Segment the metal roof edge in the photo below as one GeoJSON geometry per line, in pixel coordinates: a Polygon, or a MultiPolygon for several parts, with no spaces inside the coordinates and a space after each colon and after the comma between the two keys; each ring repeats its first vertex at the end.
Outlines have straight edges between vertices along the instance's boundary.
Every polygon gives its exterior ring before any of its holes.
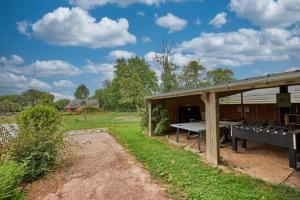
{"type": "Polygon", "coordinates": [[[295,70],[297,71],[286,72],[273,74],[269,74],[264,76],[252,77],[244,79],[236,80],[219,85],[202,88],[197,88],[170,92],[157,95],[149,96],[145,97],[145,100],[152,100],[168,98],[184,96],[189,95],[205,94],[206,93],[213,92],[232,91],[237,90],[239,86],[240,88],[238,89],[257,89],[264,88],[266,87],[252,86],[255,84],[259,84],[271,86],[276,83],[282,81],[286,80],[287,81],[285,85],[291,84],[290,85],[296,84],[291,81],[293,80],[297,80],[297,83],[300,84],[300,70],[295,70]]]}

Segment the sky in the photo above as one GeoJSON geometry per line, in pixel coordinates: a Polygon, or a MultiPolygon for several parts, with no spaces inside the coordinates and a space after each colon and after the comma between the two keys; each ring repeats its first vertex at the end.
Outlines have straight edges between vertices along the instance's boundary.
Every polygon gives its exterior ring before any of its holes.
{"type": "Polygon", "coordinates": [[[103,80],[113,78],[113,67],[116,59],[122,57],[129,58],[135,56],[144,57],[154,69],[153,57],[159,50],[159,45],[163,40],[167,40],[173,44],[174,62],[179,66],[179,70],[191,60],[197,60],[210,70],[219,67],[232,69],[237,79],[300,69],[300,0],[168,0],[28,0],[24,1],[16,0],[1,0],[0,7],[0,95],[20,93],[30,88],[34,88],[50,92],[55,95],[56,99],[65,98],[73,98],[74,91],[79,84],[86,84],[92,96],[95,89],[102,87],[103,80]]]}

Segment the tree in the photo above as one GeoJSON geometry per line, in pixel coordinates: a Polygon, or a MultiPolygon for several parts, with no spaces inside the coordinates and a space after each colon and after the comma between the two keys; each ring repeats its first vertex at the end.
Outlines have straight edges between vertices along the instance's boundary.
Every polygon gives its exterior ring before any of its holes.
{"type": "Polygon", "coordinates": [[[11,112],[17,112],[21,110],[21,95],[2,95],[4,96],[0,96],[0,113],[11,112]]]}
{"type": "Polygon", "coordinates": [[[74,94],[74,97],[77,99],[86,99],[89,95],[89,90],[84,84],[80,84],[82,85],[78,86],[74,94]]]}
{"type": "Polygon", "coordinates": [[[157,91],[158,87],[157,83],[157,79],[155,73],[151,70],[149,65],[145,61],[143,58],[136,57],[128,59],[127,63],[125,59],[118,59],[116,63],[115,70],[115,77],[112,83],[114,85],[119,89],[120,97],[121,95],[120,102],[121,103],[134,105],[139,113],[140,109],[144,102],[144,97],[153,93],[157,91]]]}
{"type": "Polygon", "coordinates": [[[161,80],[162,82],[161,87],[161,91],[164,92],[168,92],[174,90],[178,88],[178,83],[176,78],[176,74],[173,72],[176,70],[176,66],[173,62],[172,44],[167,41],[163,41],[160,45],[160,52],[156,54],[154,60],[157,64],[161,72],[161,80]]]}
{"type": "Polygon", "coordinates": [[[194,60],[194,61],[189,62],[187,66],[184,66],[182,73],[179,77],[178,77],[183,88],[192,88],[204,86],[207,84],[204,79],[205,78],[206,70],[200,63],[194,60]]]}
{"type": "Polygon", "coordinates": [[[4,96],[0,96],[0,102],[7,100],[14,103],[20,103],[21,101],[21,95],[2,95],[4,96]]]}
{"type": "Polygon", "coordinates": [[[110,110],[118,108],[121,106],[123,106],[120,100],[121,99],[121,95],[120,90],[122,89],[118,86],[120,85],[115,81],[115,77],[112,81],[108,80],[105,80],[103,84],[103,97],[102,95],[103,101],[103,108],[107,110],[110,110]]]}
{"type": "Polygon", "coordinates": [[[25,105],[35,106],[37,104],[40,97],[40,96],[44,93],[36,89],[30,89],[22,93],[21,98],[22,96],[22,101],[23,101],[25,105]]]}
{"type": "Polygon", "coordinates": [[[9,100],[3,100],[5,101],[1,101],[0,104],[0,113],[14,112],[18,112],[20,111],[20,107],[21,107],[19,103],[15,103],[9,100]]]}
{"type": "Polygon", "coordinates": [[[104,89],[102,88],[98,89],[96,89],[94,95],[93,94],[92,98],[97,99],[99,103],[99,107],[102,108],[104,107],[104,94],[105,96],[104,89]]]}
{"type": "Polygon", "coordinates": [[[54,95],[53,95],[50,93],[44,93],[39,97],[38,102],[40,105],[53,105],[54,103],[54,95]]]}
{"type": "Polygon", "coordinates": [[[57,100],[54,104],[54,105],[59,111],[63,111],[68,104],[69,104],[70,100],[68,99],[59,99],[61,100],[57,100]]]}
{"type": "Polygon", "coordinates": [[[207,72],[207,79],[209,84],[212,85],[216,85],[225,83],[229,81],[234,80],[234,72],[229,69],[224,69],[218,68],[214,70],[212,70],[207,72]]]}

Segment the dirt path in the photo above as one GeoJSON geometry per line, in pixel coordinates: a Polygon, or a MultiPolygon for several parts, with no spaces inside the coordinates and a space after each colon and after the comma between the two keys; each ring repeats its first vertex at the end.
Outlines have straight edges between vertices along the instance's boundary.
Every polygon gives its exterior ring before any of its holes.
{"type": "Polygon", "coordinates": [[[159,184],[151,180],[150,174],[128,153],[110,135],[101,129],[93,129],[95,130],[82,131],[87,133],[75,132],[71,132],[72,136],[68,140],[71,146],[72,156],[70,167],[64,171],[57,172],[50,177],[39,181],[33,184],[28,194],[26,199],[36,199],[51,200],[62,199],[69,200],[116,199],[143,199],[148,200],[155,199],[169,199],[166,194],[163,187],[159,184]]]}

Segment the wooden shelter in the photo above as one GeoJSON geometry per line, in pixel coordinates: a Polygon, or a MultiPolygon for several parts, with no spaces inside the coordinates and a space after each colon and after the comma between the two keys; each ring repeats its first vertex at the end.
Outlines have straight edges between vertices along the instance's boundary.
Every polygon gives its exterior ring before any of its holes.
{"type": "MultiPolygon", "coordinates": [[[[151,136],[153,127],[151,118],[152,114],[151,111],[154,106],[161,103],[169,110],[169,114],[172,122],[176,122],[178,119],[178,115],[177,110],[180,105],[197,105],[201,112],[202,116],[206,122],[206,149],[207,161],[214,165],[218,165],[220,154],[219,140],[220,134],[219,124],[220,116],[223,118],[233,118],[236,120],[243,120],[244,114],[245,113],[242,93],[258,89],[271,88],[280,87],[279,93],[288,93],[288,87],[291,86],[300,85],[300,71],[299,71],[288,72],[269,75],[232,81],[225,84],[204,88],[198,88],[173,92],[147,97],[145,98],[148,104],[149,112],[148,131],[148,135],[151,136]],[[237,94],[241,94],[241,101],[239,105],[241,108],[241,112],[237,112],[236,105],[225,104],[220,106],[220,99],[237,94]]],[[[273,119],[282,122],[284,119],[284,114],[291,112],[294,113],[300,113],[300,107],[298,103],[296,104],[292,104],[289,109],[276,107],[276,104],[256,104],[250,105],[246,108],[251,110],[251,116],[245,116],[249,119],[256,120],[261,118],[264,119],[273,119]]]]}

